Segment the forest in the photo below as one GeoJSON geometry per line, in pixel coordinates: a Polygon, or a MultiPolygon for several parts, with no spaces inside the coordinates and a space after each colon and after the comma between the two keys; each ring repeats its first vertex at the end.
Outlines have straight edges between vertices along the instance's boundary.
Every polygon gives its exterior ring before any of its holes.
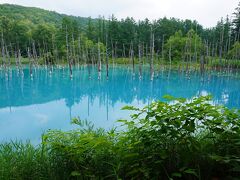
{"type": "Polygon", "coordinates": [[[177,61],[206,63],[211,59],[217,59],[220,65],[234,59],[233,67],[237,66],[240,53],[239,33],[240,21],[240,4],[233,13],[234,18],[231,20],[229,16],[219,19],[216,26],[211,28],[205,28],[196,21],[164,17],[151,21],[148,19],[137,21],[130,17],[119,20],[113,15],[109,17],[87,18],[70,16],[36,8],[25,7],[16,5],[2,4],[0,10],[1,55],[2,53],[1,64],[6,66],[12,63],[21,64],[21,57],[25,58],[28,57],[30,63],[35,64],[39,63],[52,64],[69,61],[69,64],[84,63],[107,62],[108,59],[117,62],[119,58],[130,58],[125,62],[135,63],[133,59],[138,58],[137,63],[141,63],[141,56],[148,63],[153,64],[157,60],[161,60],[170,63],[177,61]]]}

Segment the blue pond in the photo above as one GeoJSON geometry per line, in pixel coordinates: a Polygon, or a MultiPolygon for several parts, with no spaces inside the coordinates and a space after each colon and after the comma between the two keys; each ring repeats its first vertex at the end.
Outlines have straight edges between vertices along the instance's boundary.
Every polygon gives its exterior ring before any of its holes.
{"type": "Polygon", "coordinates": [[[116,120],[122,118],[127,118],[131,112],[120,110],[124,105],[133,105],[139,107],[143,107],[155,100],[162,99],[163,95],[169,94],[176,97],[183,97],[191,99],[196,96],[210,94],[214,95],[213,104],[223,104],[231,108],[240,108],[240,79],[237,73],[226,75],[226,73],[213,72],[202,74],[196,71],[192,71],[188,76],[185,72],[174,70],[160,70],[156,72],[153,81],[150,80],[149,68],[144,68],[142,79],[139,79],[138,72],[134,77],[131,68],[123,66],[110,67],[108,80],[104,68],[99,79],[96,67],[84,66],[73,70],[73,79],[69,78],[69,68],[54,68],[52,73],[49,73],[49,69],[42,67],[33,71],[33,77],[30,76],[29,69],[25,68],[22,75],[15,70],[8,71],[8,77],[4,71],[0,69],[0,141],[19,140],[30,140],[34,143],[40,142],[41,134],[48,129],[57,129],[68,130],[74,127],[70,123],[70,119],[74,117],[79,117],[93,122],[96,127],[101,127],[109,129],[117,125],[116,120]]]}

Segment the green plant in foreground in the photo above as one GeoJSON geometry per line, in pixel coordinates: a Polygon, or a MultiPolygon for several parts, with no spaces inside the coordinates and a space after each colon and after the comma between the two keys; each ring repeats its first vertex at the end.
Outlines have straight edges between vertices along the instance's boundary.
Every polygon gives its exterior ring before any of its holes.
{"type": "Polygon", "coordinates": [[[168,178],[179,177],[194,177],[197,179],[207,179],[214,175],[222,176],[226,176],[234,171],[239,171],[240,139],[240,112],[236,110],[232,110],[219,106],[214,106],[209,103],[210,97],[206,97],[195,98],[189,102],[184,99],[177,99],[170,97],[167,98],[175,101],[174,105],[163,102],[157,102],[153,103],[148,107],[142,109],[138,109],[133,107],[125,107],[124,109],[138,111],[130,117],[132,117],[132,121],[123,121],[128,127],[127,135],[131,137],[131,143],[137,144],[134,150],[139,149],[138,153],[139,155],[138,159],[148,160],[144,163],[144,171],[148,170],[149,177],[157,176],[158,172],[160,177],[165,173],[168,178]]]}
{"type": "Polygon", "coordinates": [[[209,96],[196,98],[190,101],[180,98],[174,98],[170,96],[164,96],[171,101],[170,103],[158,101],[144,108],[140,109],[131,106],[127,106],[122,109],[134,111],[129,120],[118,120],[125,127],[123,130],[113,129],[108,131],[101,129],[95,129],[91,123],[76,118],[71,122],[80,126],[78,129],[66,132],[58,130],[51,130],[44,134],[42,143],[39,147],[34,147],[30,144],[17,144],[12,142],[0,145],[0,175],[1,179],[215,179],[237,179],[240,175],[240,110],[231,110],[221,106],[215,106],[209,103],[211,99],[209,96]]]}

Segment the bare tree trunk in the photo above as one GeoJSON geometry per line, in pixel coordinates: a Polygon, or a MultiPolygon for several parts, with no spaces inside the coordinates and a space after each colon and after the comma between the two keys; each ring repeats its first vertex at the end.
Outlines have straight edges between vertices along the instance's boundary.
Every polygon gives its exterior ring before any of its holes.
{"type": "Polygon", "coordinates": [[[112,61],[114,65],[115,54],[114,56],[114,47],[112,39],[111,38],[111,42],[112,52],[111,50],[112,54],[112,61]]]}
{"type": "Polygon", "coordinates": [[[172,46],[170,42],[169,53],[169,58],[170,66],[172,61],[172,56],[171,52],[172,46]]]}
{"type": "Polygon", "coordinates": [[[142,51],[142,64],[144,64],[144,60],[145,54],[144,48],[145,46],[143,41],[142,45],[142,49],[141,47],[142,51]]]}
{"type": "MultiPolygon", "coordinates": [[[[229,52],[231,48],[231,34],[229,34],[228,41],[228,45],[227,52],[229,52]]],[[[229,63],[230,59],[227,60],[228,68],[228,72],[230,68],[229,66],[231,64],[229,63]]]]}
{"type": "Polygon", "coordinates": [[[18,51],[18,63],[20,68],[23,74],[22,68],[21,59],[21,52],[19,48],[18,51]]]}
{"type": "Polygon", "coordinates": [[[209,62],[208,61],[209,53],[209,49],[208,40],[205,41],[206,51],[206,61],[207,65],[209,62]]]}
{"type": "Polygon", "coordinates": [[[52,46],[53,58],[57,64],[58,61],[57,60],[57,54],[55,46],[55,40],[53,34],[52,37],[52,46]]]}
{"type": "Polygon", "coordinates": [[[161,51],[162,55],[162,59],[164,60],[164,41],[165,35],[163,35],[162,40],[162,53],[161,51]]]}
{"type": "Polygon", "coordinates": [[[46,53],[47,55],[46,48],[45,41],[43,41],[43,55],[44,61],[46,68],[48,65],[48,64],[47,60],[48,62],[47,57],[46,53]]]}
{"type": "Polygon", "coordinates": [[[91,61],[92,66],[94,66],[94,54],[93,47],[90,51],[90,55],[91,61]]]}
{"type": "Polygon", "coordinates": [[[109,76],[109,72],[107,71],[109,71],[109,67],[108,62],[109,64],[108,59],[108,43],[107,45],[108,40],[108,36],[106,33],[106,66],[107,78],[107,80],[109,76]]]}
{"type": "Polygon", "coordinates": [[[8,64],[7,65],[8,69],[9,69],[11,62],[10,56],[7,46],[5,48],[6,52],[6,56],[8,60],[8,64]]]}
{"type": "Polygon", "coordinates": [[[86,46],[86,61],[88,70],[89,80],[91,78],[90,65],[91,58],[89,54],[90,54],[88,49],[86,46]]]}
{"type": "Polygon", "coordinates": [[[34,62],[35,67],[38,66],[38,59],[36,49],[35,44],[36,43],[32,42],[32,54],[34,62]]]}
{"type": "Polygon", "coordinates": [[[146,42],[146,61],[148,64],[148,46],[146,42]]]}
{"type": "Polygon", "coordinates": [[[6,60],[5,47],[3,36],[3,32],[2,35],[1,43],[2,55],[2,64],[4,67],[4,68],[6,72],[6,60]]]}
{"type": "Polygon", "coordinates": [[[66,41],[67,55],[67,60],[69,65],[70,73],[70,77],[71,79],[73,75],[72,74],[72,65],[71,61],[69,57],[69,48],[68,39],[68,35],[67,26],[66,29],[66,41]]]}
{"type": "Polygon", "coordinates": [[[196,37],[195,35],[194,44],[194,60],[196,64],[197,60],[197,25],[196,23],[195,31],[196,37]]]}
{"type": "Polygon", "coordinates": [[[218,42],[216,42],[215,47],[215,53],[214,57],[217,57],[218,44],[218,42]]]}
{"type": "Polygon", "coordinates": [[[192,60],[192,37],[190,33],[189,38],[189,64],[191,64],[192,60]]]}
{"type": "Polygon", "coordinates": [[[200,60],[200,68],[201,74],[204,70],[204,55],[201,55],[200,60]]]}
{"type": "Polygon", "coordinates": [[[16,49],[15,51],[15,62],[18,73],[19,73],[19,69],[18,58],[18,54],[16,49]]]}
{"type": "Polygon", "coordinates": [[[74,42],[75,42],[73,34],[72,35],[72,46],[71,50],[72,48],[72,54],[73,64],[75,67],[76,63],[76,59],[75,46],[74,42]]]}
{"type": "Polygon", "coordinates": [[[98,39],[98,72],[102,71],[101,70],[101,56],[100,47],[100,43],[98,39]]]}
{"type": "Polygon", "coordinates": [[[197,44],[196,40],[196,36],[195,38],[194,47],[194,61],[197,62],[197,45],[195,44],[197,44]]]}
{"type": "Polygon", "coordinates": [[[115,42],[114,53],[114,58],[117,58],[117,42],[115,42]]]}
{"type": "Polygon", "coordinates": [[[184,48],[184,56],[183,61],[186,62],[188,61],[188,57],[187,46],[187,40],[186,40],[184,48]]]}
{"type": "Polygon", "coordinates": [[[223,47],[224,33],[224,26],[223,24],[222,31],[220,37],[220,39],[219,44],[220,42],[219,47],[219,52],[220,66],[222,66],[222,55],[223,47]]]}
{"type": "Polygon", "coordinates": [[[139,54],[138,52],[139,60],[139,77],[141,80],[142,76],[142,60],[141,53],[142,55],[141,48],[142,48],[140,42],[138,46],[139,54]]]}
{"type": "Polygon", "coordinates": [[[135,68],[134,55],[133,47],[133,43],[131,41],[130,50],[130,57],[132,64],[133,75],[135,75],[135,68]]]}
{"type": "Polygon", "coordinates": [[[81,41],[80,36],[79,34],[78,41],[78,67],[79,67],[81,56],[81,41]]]}
{"type": "Polygon", "coordinates": [[[125,45],[123,43],[123,53],[122,55],[125,59],[126,55],[125,50],[125,45]]]}
{"type": "Polygon", "coordinates": [[[155,33],[151,32],[152,36],[152,41],[151,54],[151,62],[150,63],[151,75],[153,75],[154,71],[154,64],[153,66],[154,60],[154,47],[155,49],[154,44],[155,46],[154,41],[155,41],[154,38],[154,34],[155,33]]]}
{"type": "Polygon", "coordinates": [[[33,74],[32,73],[32,60],[31,53],[29,47],[27,49],[29,61],[30,75],[32,79],[33,74]]]}

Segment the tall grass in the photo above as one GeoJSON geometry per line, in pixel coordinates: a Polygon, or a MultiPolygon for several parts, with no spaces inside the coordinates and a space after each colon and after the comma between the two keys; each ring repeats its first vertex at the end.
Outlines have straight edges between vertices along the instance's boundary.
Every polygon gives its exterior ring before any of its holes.
{"type": "Polygon", "coordinates": [[[28,142],[25,143],[21,142],[8,142],[10,143],[5,143],[0,145],[0,179],[7,179],[5,180],[14,179],[46,179],[52,175],[49,172],[50,162],[46,152],[42,151],[41,147],[35,147],[31,144],[28,142]]]}
{"type": "Polygon", "coordinates": [[[0,179],[215,179],[232,179],[240,177],[240,110],[230,110],[224,107],[211,105],[209,96],[205,97],[196,98],[189,102],[184,99],[177,99],[167,96],[166,98],[175,102],[170,104],[165,102],[154,102],[149,106],[142,109],[127,106],[122,109],[135,111],[129,120],[118,120],[126,128],[122,131],[114,129],[107,131],[100,129],[96,129],[90,124],[84,121],[77,119],[73,119],[73,123],[79,125],[78,129],[66,132],[57,130],[48,131],[43,137],[42,144],[36,147],[32,146],[30,143],[12,142],[0,145],[0,179]]]}

